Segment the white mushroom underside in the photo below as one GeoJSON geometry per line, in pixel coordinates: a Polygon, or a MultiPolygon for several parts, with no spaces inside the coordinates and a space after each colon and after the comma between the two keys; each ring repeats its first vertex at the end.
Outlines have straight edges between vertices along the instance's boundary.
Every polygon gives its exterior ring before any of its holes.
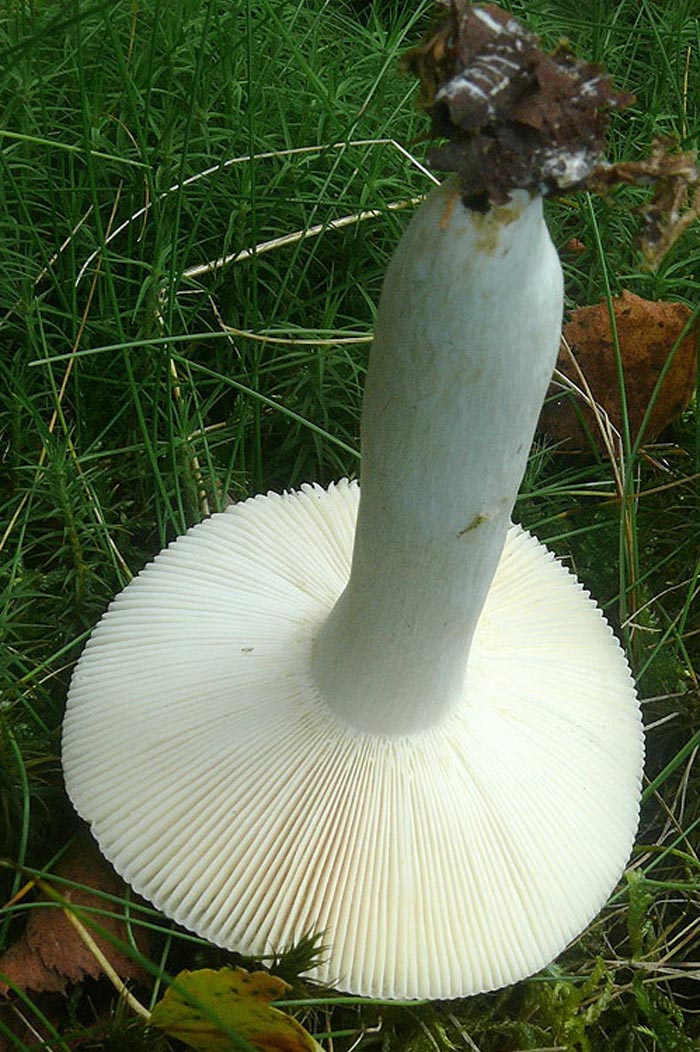
{"type": "Polygon", "coordinates": [[[310,650],[315,634],[348,580],[359,487],[344,481],[325,490],[306,486],[303,492],[254,498],[209,519],[168,548],[119,595],[89,641],[72,681],[64,733],[64,764],[69,794],[108,858],[135,889],[180,923],[219,945],[258,957],[288,946],[310,931],[323,932],[328,957],[312,976],[356,993],[389,998],[454,997],[508,985],[549,963],[601,908],[624,868],[636,830],[643,745],[638,704],[624,656],[600,612],[572,575],[529,535],[513,526],[476,632],[466,675],[463,703],[436,727],[401,738],[375,737],[342,725],[328,713],[309,675],[310,650]]]}

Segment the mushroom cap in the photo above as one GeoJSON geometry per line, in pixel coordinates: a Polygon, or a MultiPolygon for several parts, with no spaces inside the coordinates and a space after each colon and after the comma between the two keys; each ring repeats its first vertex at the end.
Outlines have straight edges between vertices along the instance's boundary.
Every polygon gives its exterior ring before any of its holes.
{"type": "Polygon", "coordinates": [[[509,985],[548,964],[599,912],[626,865],[637,826],[643,746],[639,708],[626,660],[602,614],[575,579],[545,548],[519,527],[512,526],[473,641],[461,704],[431,729],[396,737],[374,736],[345,725],[329,712],[309,675],[311,642],[348,580],[360,487],[345,480],[328,488],[256,497],[211,517],[169,546],[124,589],[98,624],[74,672],[64,729],[63,760],[69,795],[120,874],[167,915],[214,943],[256,957],[279,951],[311,931],[323,933],[327,956],[309,975],[358,994],[386,998],[454,998],[509,985]]]}

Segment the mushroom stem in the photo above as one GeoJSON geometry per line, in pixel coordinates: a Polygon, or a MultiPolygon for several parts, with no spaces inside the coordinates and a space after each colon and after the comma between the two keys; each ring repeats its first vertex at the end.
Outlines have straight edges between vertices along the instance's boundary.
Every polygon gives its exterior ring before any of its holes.
{"type": "Polygon", "coordinates": [[[465,677],[472,638],[502,550],[536,423],[557,356],[562,314],[562,280],[560,264],[543,219],[541,198],[516,190],[508,203],[482,214],[464,206],[457,183],[448,180],[423,203],[403,237],[388,270],[381,297],[364,398],[362,422],[362,489],[350,580],[313,644],[312,670],[318,686],[330,709],[343,721],[363,731],[393,736],[428,729],[465,699],[465,677]]]}

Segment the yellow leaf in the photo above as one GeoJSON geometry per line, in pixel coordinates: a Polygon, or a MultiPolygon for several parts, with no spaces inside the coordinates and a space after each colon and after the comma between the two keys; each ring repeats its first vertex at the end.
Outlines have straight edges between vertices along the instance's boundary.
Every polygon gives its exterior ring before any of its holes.
{"type": "Polygon", "coordinates": [[[200,1052],[233,1052],[237,1049],[258,1052],[322,1052],[321,1047],[296,1020],[271,1006],[269,1002],[280,998],[289,987],[283,980],[261,971],[251,973],[241,968],[216,970],[181,971],[151,1014],[150,1023],[200,1052]]]}

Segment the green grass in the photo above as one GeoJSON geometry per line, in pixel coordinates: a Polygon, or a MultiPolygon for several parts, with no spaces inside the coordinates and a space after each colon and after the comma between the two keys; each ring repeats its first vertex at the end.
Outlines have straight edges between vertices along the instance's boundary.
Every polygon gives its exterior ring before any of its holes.
{"type": "MultiPolygon", "coordinates": [[[[0,907],[24,884],[26,868],[46,873],[79,827],[62,788],[59,758],[60,725],[71,668],[92,626],[113,596],[161,546],[232,498],[358,472],[360,394],[374,309],[387,259],[429,177],[395,143],[421,159],[414,85],[398,72],[398,57],[427,24],[427,5],[392,2],[133,0],[131,4],[10,0],[0,14],[0,245],[0,856],[0,907]]],[[[700,1033],[700,921],[698,718],[700,714],[700,415],[692,409],[655,448],[623,444],[623,459],[563,457],[545,445],[534,450],[516,515],[573,565],[620,632],[639,680],[649,734],[645,806],[630,875],[589,930],[545,973],[506,991],[451,1004],[414,1006],[357,1004],[296,984],[299,1016],[333,1048],[409,1052],[456,1047],[491,1052],[545,1049],[655,1051],[696,1049],[700,1033]]],[[[636,104],[613,124],[611,155],[639,158],[655,135],[674,135],[689,149],[697,144],[700,22],[696,1],[528,0],[511,6],[552,45],[564,35],[638,97],[636,104]]],[[[587,248],[566,267],[568,306],[588,304],[621,290],[698,304],[700,236],[689,231],[655,273],[643,269],[632,243],[640,190],[617,191],[607,202],[569,198],[548,205],[555,241],[578,237],[587,248]]],[[[106,983],[60,1000],[29,994],[0,1009],[0,1047],[20,1048],[17,1010],[56,1048],[137,1049],[145,1041],[106,983]]],[[[177,930],[152,910],[125,904],[133,923],[152,930],[151,974],[223,962],[225,956],[177,930]]],[[[27,898],[0,912],[0,954],[18,936],[33,904],[27,898]]],[[[311,952],[303,947],[277,964],[292,979],[311,952]]]]}

